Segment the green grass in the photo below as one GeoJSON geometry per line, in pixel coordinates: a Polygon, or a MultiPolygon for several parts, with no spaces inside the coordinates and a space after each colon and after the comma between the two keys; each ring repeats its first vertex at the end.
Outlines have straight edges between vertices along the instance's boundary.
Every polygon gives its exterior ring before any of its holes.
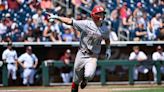
{"type": "MultiPolygon", "coordinates": [[[[130,86],[129,87],[127,86],[123,89],[122,90],[114,91],[114,92],[164,92],[164,86],[130,86]]],[[[121,88],[123,88],[121,87],[121,88]]],[[[112,92],[113,92],[113,91],[112,92]]]]}
{"type": "MultiPolygon", "coordinates": [[[[100,92],[100,91],[96,91],[98,90],[102,90],[101,91],[102,92],[164,92],[164,85],[108,85],[104,86],[98,85],[88,85],[85,90],[81,91],[84,92],[100,92]]],[[[8,92],[12,91],[11,92],[13,91],[11,90],[23,90],[18,92],[29,92],[29,91],[28,90],[32,90],[34,91],[30,91],[31,92],[70,92],[70,90],[71,86],[54,86],[46,87],[42,86],[38,86],[36,87],[0,87],[0,91],[1,92],[1,90],[8,90],[8,92]]]]}
{"type": "Polygon", "coordinates": [[[158,88],[156,89],[150,89],[138,90],[130,90],[126,91],[128,90],[124,91],[115,91],[118,92],[164,92],[164,88],[162,89],[163,88],[158,88]]]}

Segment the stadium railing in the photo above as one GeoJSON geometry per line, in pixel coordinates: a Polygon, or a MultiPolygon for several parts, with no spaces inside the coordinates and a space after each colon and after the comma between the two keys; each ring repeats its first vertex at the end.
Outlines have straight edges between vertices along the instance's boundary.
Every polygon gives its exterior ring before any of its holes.
{"type": "Polygon", "coordinates": [[[8,75],[7,68],[7,64],[2,62],[3,61],[0,61],[1,65],[0,63],[0,67],[2,67],[2,85],[4,86],[8,86],[8,75]]]}
{"type": "MultiPolygon", "coordinates": [[[[17,48],[26,46],[27,45],[31,45],[36,46],[34,45],[45,46],[42,48],[46,47],[50,47],[55,45],[56,46],[67,46],[69,45],[73,47],[77,47],[79,46],[79,42],[13,42],[13,47],[17,48]]],[[[132,41],[113,41],[115,42],[111,42],[111,46],[116,47],[123,47],[121,46],[125,47],[131,45],[142,45],[152,47],[152,46],[161,45],[163,46],[164,42],[162,41],[140,41],[136,42],[132,41]]],[[[8,86],[7,73],[7,66],[6,68],[5,64],[3,64],[2,69],[2,82],[3,86],[8,86]]],[[[107,83],[106,82],[104,74],[106,73],[102,73],[101,76],[101,83],[103,84],[107,83]]],[[[43,85],[48,85],[48,81],[47,80],[49,79],[46,79],[48,75],[44,75],[45,79],[43,79],[43,85]]],[[[3,42],[1,42],[0,45],[2,48],[6,47],[7,43],[3,42]]],[[[133,80],[131,79],[129,79],[129,83],[132,84],[133,84],[133,80]]],[[[157,76],[158,74],[158,78],[159,76],[159,72],[161,71],[157,70],[158,72],[157,76]]],[[[160,79],[159,77],[158,79],[158,83],[160,83],[160,79]]],[[[111,63],[106,63],[107,64],[112,65],[112,61],[111,63]]],[[[101,65],[105,64],[105,63],[106,62],[102,63],[99,65],[103,64],[101,65]]],[[[104,71],[103,68],[103,66],[101,70],[104,71]]],[[[158,68],[160,65],[157,64],[158,68]]],[[[101,43],[104,44],[104,42],[101,43]]],[[[131,78],[133,77],[128,77],[131,78]]],[[[127,63],[129,63],[128,61],[127,63]]]]}
{"type": "MultiPolygon", "coordinates": [[[[105,85],[106,83],[106,74],[107,74],[105,69],[110,66],[119,65],[123,66],[127,66],[128,68],[128,75],[129,73],[128,78],[129,84],[132,85],[134,84],[133,75],[133,67],[139,64],[137,61],[129,62],[131,61],[125,60],[100,60],[98,61],[98,65],[100,68],[101,73],[100,76],[100,81],[102,85],[105,85]]],[[[43,80],[42,78],[43,84],[45,86],[49,86],[49,74],[48,63],[50,62],[46,62],[46,61],[42,63],[42,76],[43,80]]],[[[160,69],[161,63],[157,61],[156,60],[153,64],[156,66],[157,70],[157,84],[161,84],[161,74],[160,69]]],[[[59,67],[64,66],[64,63],[63,63],[59,61],[55,61],[54,59],[54,62],[51,62],[51,66],[52,65],[55,67],[59,67]]],[[[69,66],[73,67],[73,64],[69,64],[69,66]]],[[[162,61],[162,66],[164,63],[164,61],[162,61]]]]}

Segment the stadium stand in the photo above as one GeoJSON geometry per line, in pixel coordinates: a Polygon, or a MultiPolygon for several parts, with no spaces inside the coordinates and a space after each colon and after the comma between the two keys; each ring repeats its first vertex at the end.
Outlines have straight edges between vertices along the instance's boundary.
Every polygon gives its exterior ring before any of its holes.
{"type": "MultiPolygon", "coordinates": [[[[78,18],[78,15],[80,15],[82,19],[89,18],[90,14],[89,16],[90,11],[94,5],[100,4],[106,7],[107,13],[107,19],[106,19],[112,26],[109,30],[114,30],[114,31],[117,35],[120,41],[139,40],[161,40],[161,35],[159,36],[160,33],[162,33],[163,28],[164,6],[164,1],[162,0],[90,0],[87,2],[88,4],[81,3],[77,8],[73,8],[76,10],[71,10],[74,6],[71,2],[71,0],[50,0],[50,2],[42,0],[24,0],[16,1],[12,2],[12,0],[1,0],[0,17],[1,22],[0,23],[0,34],[1,42],[10,40],[17,42],[21,42],[25,41],[24,35],[26,35],[26,34],[23,30],[24,26],[29,18],[33,21],[30,24],[33,31],[32,32],[34,39],[38,37],[35,36],[39,34],[39,40],[35,39],[34,42],[37,41],[45,41],[43,35],[42,36],[45,27],[48,26],[48,21],[46,17],[45,11],[56,13],[63,16],[67,16],[75,18],[78,18]],[[38,8],[42,8],[42,12],[41,15],[44,16],[43,21],[42,20],[38,27],[35,25],[33,16],[37,13],[38,8]],[[142,30],[135,30],[135,28],[137,28],[139,24],[143,24],[144,25],[145,35],[145,39],[139,39],[141,36],[136,33],[139,31],[142,33],[142,30]],[[149,25],[153,27],[154,25],[158,25],[157,29],[153,29],[148,33],[152,34],[155,33],[155,38],[151,39],[148,39],[147,25],[148,27],[149,25]],[[18,27],[18,31],[20,32],[16,32],[10,27],[13,27],[15,22],[18,27]],[[118,10],[115,20],[111,14],[111,13],[116,10],[118,10]],[[19,35],[19,39],[15,41],[15,35],[19,35]],[[51,5],[53,6],[49,7],[45,6],[46,3],[51,5]],[[150,21],[154,21],[153,20],[157,22],[158,23],[154,24],[150,21]],[[123,22],[125,17],[126,21],[127,22],[123,22]],[[120,26],[113,26],[116,24],[120,26]],[[122,7],[125,5],[126,3],[126,7],[122,7]],[[123,13],[126,16],[122,16],[123,13]],[[155,16],[158,14],[156,18],[155,16]]],[[[62,34],[66,28],[64,25],[59,22],[56,21],[53,26],[55,26],[55,29],[51,31],[61,31],[59,32],[61,33],[56,35],[62,36],[62,34]]],[[[74,41],[78,41],[78,36],[79,34],[73,31],[70,33],[75,36],[77,40],[71,40],[74,41]]],[[[45,40],[48,41],[50,40],[45,40]]]]}

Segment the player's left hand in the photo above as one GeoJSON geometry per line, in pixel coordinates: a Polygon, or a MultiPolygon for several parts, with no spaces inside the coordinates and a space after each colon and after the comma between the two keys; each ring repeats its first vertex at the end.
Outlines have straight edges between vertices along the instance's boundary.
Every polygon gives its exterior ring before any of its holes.
{"type": "Polygon", "coordinates": [[[109,59],[111,56],[111,50],[112,49],[108,48],[106,50],[106,59],[109,59]]]}
{"type": "Polygon", "coordinates": [[[48,13],[48,17],[49,21],[51,19],[57,19],[59,16],[55,14],[55,15],[51,13],[46,12],[47,15],[48,13]]]}

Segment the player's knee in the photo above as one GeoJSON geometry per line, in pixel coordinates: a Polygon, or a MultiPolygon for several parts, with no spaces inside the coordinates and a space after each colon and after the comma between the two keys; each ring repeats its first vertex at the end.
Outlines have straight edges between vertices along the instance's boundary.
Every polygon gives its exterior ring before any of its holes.
{"type": "Polygon", "coordinates": [[[95,73],[87,73],[86,72],[85,77],[87,80],[91,80],[93,78],[94,74],[95,73]]]}

